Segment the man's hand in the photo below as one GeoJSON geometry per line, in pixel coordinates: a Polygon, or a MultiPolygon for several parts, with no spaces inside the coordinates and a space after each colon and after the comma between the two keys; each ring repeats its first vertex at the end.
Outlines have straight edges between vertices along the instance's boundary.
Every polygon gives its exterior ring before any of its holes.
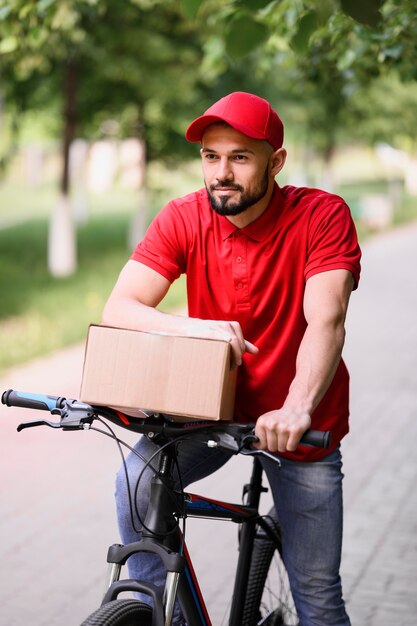
{"type": "Polygon", "coordinates": [[[287,408],[277,409],[264,414],[258,418],[255,428],[255,435],[259,438],[259,442],[255,447],[267,450],[271,452],[291,452],[295,451],[300,440],[305,431],[310,428],[311,423],[311,419],[308,413],[287,408]]]}
{"type": "Polygon", "coordinates": [[[260,351],[255,345],[244,339],[243,333],[240,324],[234,321],[229,321],[207,320],[188,318],[187,335],[193,337],[199,337],[211,339],[220,339],[230,342],[232,350],[233,362],[232,366],[237,367],[242,364],[242,357],[245,352],[256,354],[260,351]]]}

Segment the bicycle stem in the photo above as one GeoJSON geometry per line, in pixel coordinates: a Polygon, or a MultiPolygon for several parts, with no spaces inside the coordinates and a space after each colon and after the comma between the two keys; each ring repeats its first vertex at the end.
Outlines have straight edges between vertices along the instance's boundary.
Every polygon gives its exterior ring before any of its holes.
{"type": "Polygon", "coordinates": [[[171,534],[177,523],[172,513],[173,510],[177,510],[178,503],[174,491],[174,481],[171,476],[171,470],[174,460],[172,451],[168,454],[162,451],[159,463],[159,468],[157,474],[152,478],[150,488],[150,497],[149,502],[152,502],[152,506],[148,506],[148,508],[143,525],[142,533],[142,537],[164,541],[167,536],[171,534]]]}

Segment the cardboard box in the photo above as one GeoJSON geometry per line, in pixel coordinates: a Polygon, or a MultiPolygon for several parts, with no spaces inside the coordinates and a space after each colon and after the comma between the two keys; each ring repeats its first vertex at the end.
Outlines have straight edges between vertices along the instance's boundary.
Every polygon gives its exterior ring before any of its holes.
{"type": "Polygon", "coordinates": [[[236,369],[230,370],[231,348],[227,341],[202,339],[90,325],[86,347],[80,399],[88,404],[111,406],[131,415],[140,415],[140,409],[205,420],[232,420],[233,416],[236,376],[236,369]]]}

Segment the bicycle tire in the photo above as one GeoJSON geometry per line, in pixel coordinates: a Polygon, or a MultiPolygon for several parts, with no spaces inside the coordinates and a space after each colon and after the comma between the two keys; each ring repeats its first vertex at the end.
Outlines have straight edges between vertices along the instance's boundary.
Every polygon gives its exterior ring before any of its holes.
{"type": "Polygon", "coordinates": [[[93,613],[83,622],[81,626],[151,626],[152,622],[152,611],[151,607],[136,600],[130,599],[124,599],[120,600],[113,600],[103,605],[93,613]]]}
{"type": "Polygon", "coordinates": [[[288,577],[282,558],[282,550],[281,533],[276,512],[273,507],[266,516],[265,520],[275,536],[274,541],[262,528],[258,527],[252,553],[247,592],[244,606],[242,626],[256,626],[262,624],[262,626],[297,626],[299,623],[289,586],[288,577]]]}

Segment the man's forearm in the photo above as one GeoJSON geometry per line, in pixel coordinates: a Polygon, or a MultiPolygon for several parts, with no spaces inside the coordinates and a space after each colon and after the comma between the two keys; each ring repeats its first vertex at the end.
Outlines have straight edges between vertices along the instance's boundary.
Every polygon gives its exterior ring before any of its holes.
{"type": "Polygon", "coordinates": [[[109,300],[104,309],[101,322],[105,325],[123,328],[153,332],[162,332],[176,334],[187,334],[187,330],[189,326],[188,318],[183,316],[163,312],[151,306],[146,305],[128,298],[118,298],[113,300],[109,300]]]}

